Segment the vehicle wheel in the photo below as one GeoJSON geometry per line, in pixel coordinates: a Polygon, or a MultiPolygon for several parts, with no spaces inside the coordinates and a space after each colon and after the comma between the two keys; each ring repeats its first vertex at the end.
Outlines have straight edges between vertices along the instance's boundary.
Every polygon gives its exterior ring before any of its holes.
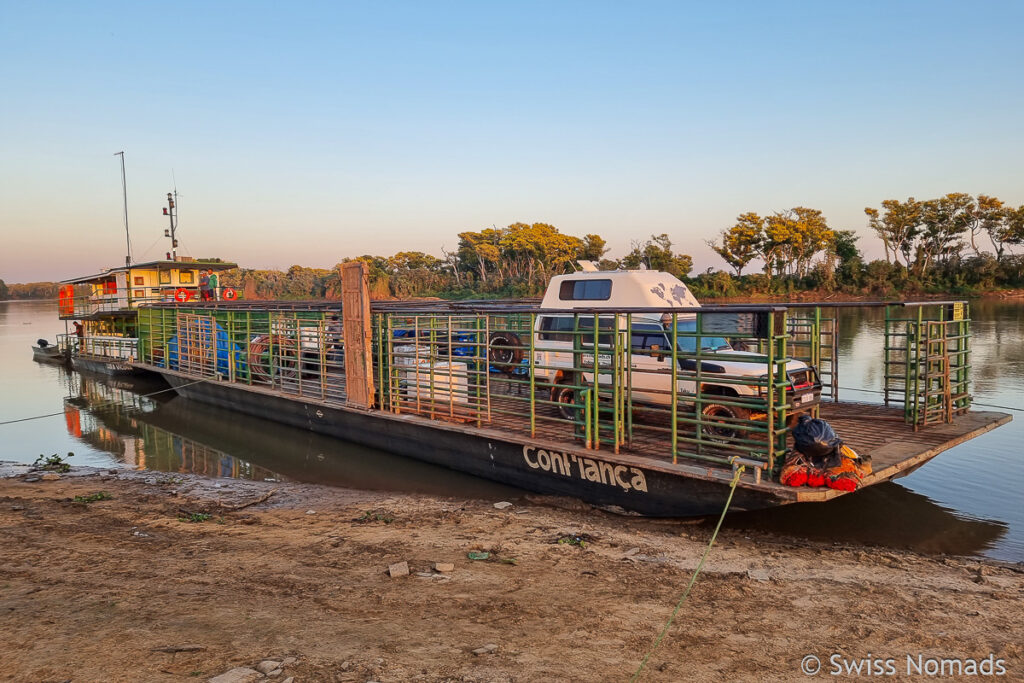
{"type": "Polygon", "coordinates": [[[721,404],[706,404],[702,411],[703,421],[702,431],[705,437],[715,441],[727,442],[737,438],[741,438],[746,435],[746,430],[735,424],[735,421],[749,419],[750,415],[749,409],[721,404]]]}
{"type": "Polygon", "coordinates": [[[573,405],[577,403],[577,392],[573,387],[564,385],[556,385],[552,390],[551,400],[559,404],[557,408],[560,416],[566,420],[575,421],[580,420],[581,410],[577,405],[573,405]]]}
{"type": "Polygon", "coordinates": [[[508,331],[496,331],[489,334],[488,345],[488,361],[495,367],[506,372],[510,372],[517,368],[523,359],[524,353],[522,341],[516,333],[508,331]]]}

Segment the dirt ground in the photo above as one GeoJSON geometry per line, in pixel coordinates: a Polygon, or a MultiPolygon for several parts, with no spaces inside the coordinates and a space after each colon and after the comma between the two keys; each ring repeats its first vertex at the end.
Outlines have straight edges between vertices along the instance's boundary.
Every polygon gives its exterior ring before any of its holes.
{"type": "MultiPolygon", "coordinates": [[[[25,481],[38,476],[15,472],[0,480],[0,633],[0,679],[20,681],[203,681],[231,669],[289,656],[297,658],[276,680],[315,681],[628,681],[673,609],[710,537],[712,525],[624,518],[550,500],[522,502],[500,511],[490,502],[381,494],[299,484],[213,481],[186,475],[76,470],[55,481],[25,481]],[[388,565],[407,561],[409,576],[389,577],[388,565]],[[101,491],[111,498],[94,502],[73,501],[101,491]],[[451,572],[433,572],[434,563],[454,563],[451,572]],[[468,559],[473,551],[490,552],[487,560],[468,559]]],[[[893,657],[897,673],[906,679],[906,656],[1003,659],[1007,680],[1022,680],[1024,568],[761,536],[725,530],[680,614],[641,676],[644,681],[802,681],[801,660],[812,653],[822,660],[821,678],[850,678],[830,675],[832,653],[851,661],[893,657]]]]}

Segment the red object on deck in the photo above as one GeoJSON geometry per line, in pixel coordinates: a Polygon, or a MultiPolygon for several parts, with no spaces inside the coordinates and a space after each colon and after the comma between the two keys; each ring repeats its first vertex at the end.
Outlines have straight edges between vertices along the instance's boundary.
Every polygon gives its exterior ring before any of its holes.
{"type": "Polygon", "coordinates": [[[74,315],[74,289],[73,285],[65,285],[60,288],[59,293],[59,311],[61,316],[70,316],[74,315]]]}
{"type": "Polygon", "coordinates": [[[228,287],[223,289],[222,294],[223,299],[228,300],[235,300],[237,297],[237,292],[232,288],[228,287]]]}
{"type": "Polygon", "coordinates": [[[175,290],[174,297],[175,301],[180,302],[186,302],[192,298],[192,293],[184,288],[179,288],[175,290]]]}

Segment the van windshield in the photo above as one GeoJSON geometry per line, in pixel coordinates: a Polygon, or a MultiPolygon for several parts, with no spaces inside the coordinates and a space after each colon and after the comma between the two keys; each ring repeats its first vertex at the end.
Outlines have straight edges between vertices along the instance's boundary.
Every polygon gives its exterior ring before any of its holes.
{"type": "MultiPolygon", "coordinates": [[[[700,339],[702,351],[714,351],[726,349],[730,349],[731,345],[726,338],[718,336],[702,336],[700,339]]],[[[677,347],[680,352],[691,353],[697,353],[697,337],[677,335],[677,347]]],[[[677,321],[677,330],[681,333],[692,333],[696,332],[696,320],[677,321]]]]}

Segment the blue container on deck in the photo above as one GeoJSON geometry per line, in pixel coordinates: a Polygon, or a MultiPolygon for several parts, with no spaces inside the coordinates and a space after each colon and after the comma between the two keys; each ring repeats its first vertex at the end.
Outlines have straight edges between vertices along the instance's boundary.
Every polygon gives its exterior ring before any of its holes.
{"type": "MultiPolygon", "coordinates": [[[[248,371],[243,350],[236,344],[231,344],[227,333],[221,325],[215,323],[216,373],[225,376],[230,376],[231,353],[234,355],[235,377],[244,377],[248,371]]],[[[172,336],[167,343],[168,367],[173,370],[179,370],[179,344],[177,336],[172,336]]],[[[202,321],[197,332],[198,336],[206,338],[210,335],[209,322],[202,321]]],[[[202,344],[202,339],[196,341],[202,344]]]]}

